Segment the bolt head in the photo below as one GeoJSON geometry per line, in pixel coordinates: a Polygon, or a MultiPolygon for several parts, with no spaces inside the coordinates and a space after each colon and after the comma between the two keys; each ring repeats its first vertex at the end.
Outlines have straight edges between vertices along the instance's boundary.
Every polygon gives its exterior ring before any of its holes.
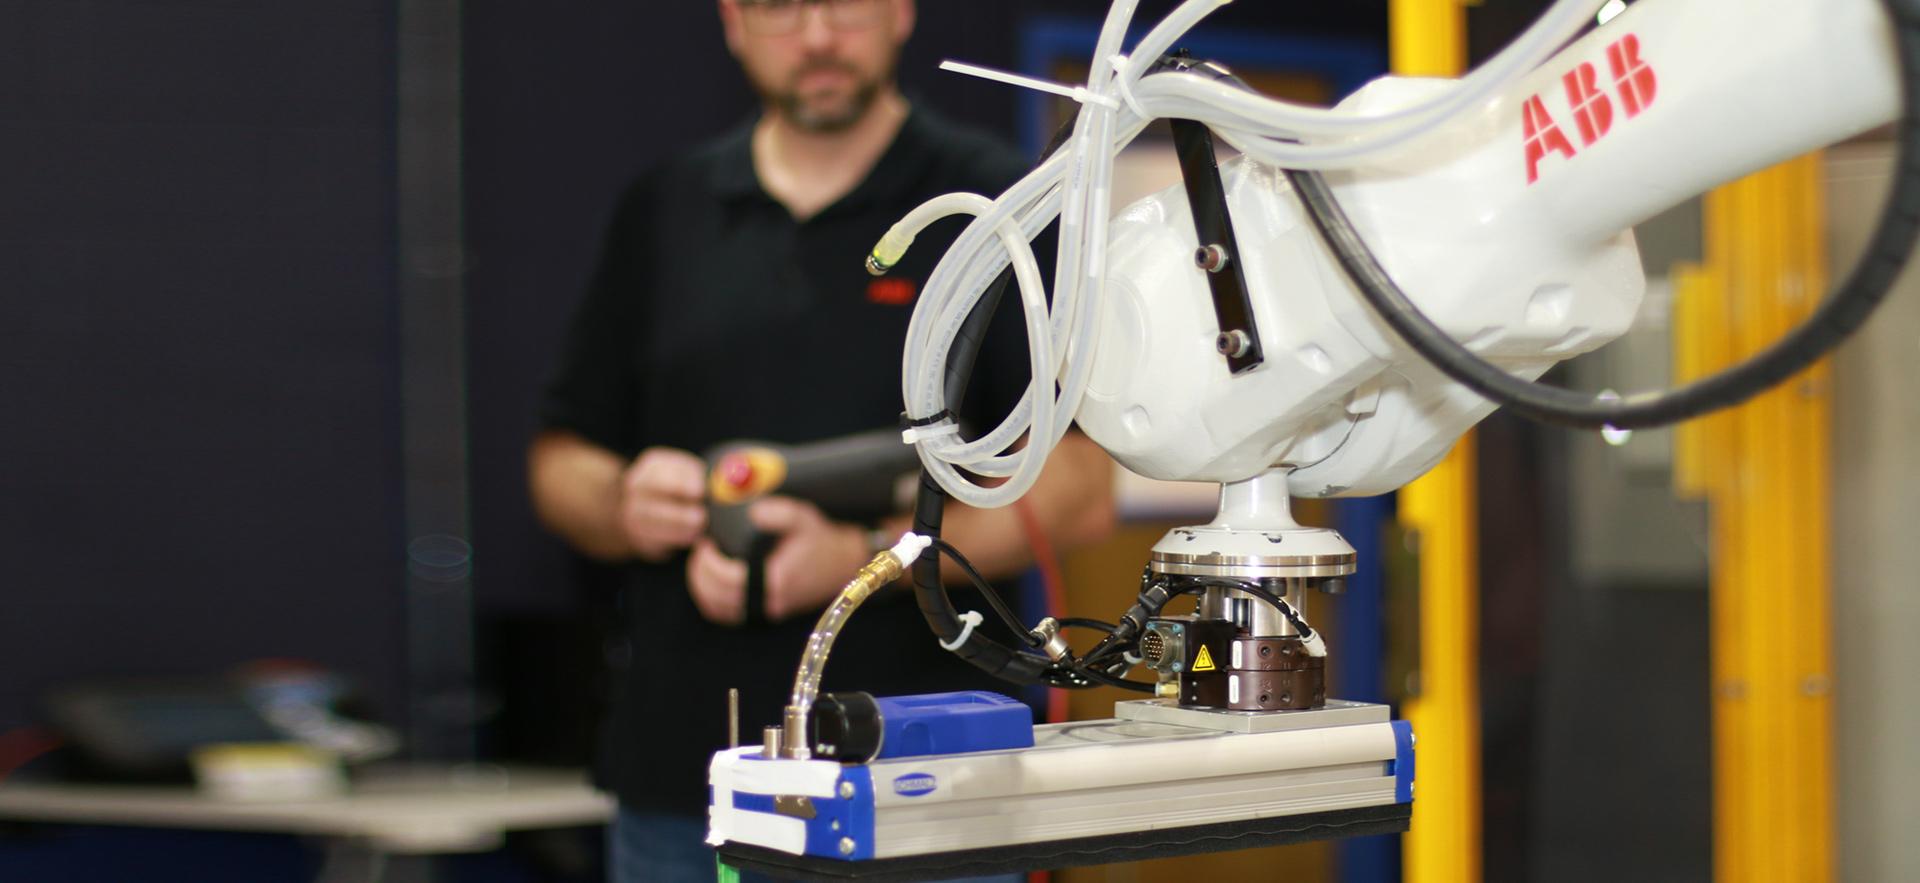
{"type": "Polygon", "coordinates": [[[1227,261],[1227,254],[1219,244],[1210,244],[1199,247],[1195,253],[1195,260],[1196,266],[1209,273],[1216,273],[1225,268],[1227,261]]]}
{"type": "Polygon", "coordinates": [[[850,855],[855,851],[856,843],[852,838],[844,837],[839,840],[838,847],[839,852],[843,855],[850,855]]]}
{"type": "Polygon", "coordinates": [[[1250,347],[1250,341],[1245,331],[1233,330],[1218,334],[1215,342],[1217,353],[1231,357],[1235,357],[1245,354],[1250,347]]]}
{"type": "Polygon", "coordinates": [[[855,793],[855,786],[850,782],[843,781],[839,784],[838,791],[839,796],[843,799],[851,799],[855,793]]]}

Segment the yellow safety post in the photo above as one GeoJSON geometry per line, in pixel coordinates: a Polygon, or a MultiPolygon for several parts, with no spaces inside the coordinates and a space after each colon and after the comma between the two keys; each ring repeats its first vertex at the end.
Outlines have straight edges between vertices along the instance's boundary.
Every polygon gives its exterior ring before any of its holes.
{"type": "Polygon", "coordinates": [[[1404,840],[1404,879],[1410,883],[1480,880],[1481,869],[1480,736],[1478,680],[1477,501],[1474,435],[1467,435],[1438,467],[1399,492],[1400,521],[1419,537],[1419,687],[1402,709],[1417,738],[1418,770],[1410,831],[1404,840]]]}
{"type": "MultiPolygon", "coordinates": [[[[1410,831],[1403,840],[1404,879],[1413,883],[1469,883],[1481,877],[1480,732],[1479,722],[1476,461],[1473,437],[1469,435],[1431,472],[1399,492],[1400,521],[1419,536],[1419,687],[1402,710],[1416,732],[1419,763],[1410,831]]],[[[1465,12],[1462,0],[1392,0],[1390,7],[1390,49],[1393,72],[1413,76],[1457,76],[1465,69],[1465,12]]]]}
{"type": "MultiPolygon", "coordinates": [[[[1824,362],[1740,408],[1681,427],[1676,451],[1676,492],[1708,500],[1711,514],[1711,662],[1714,760],[1714,868],[1721,881],[1822,881],[1834,878],[1829,495],[1830,367],[1824,362]]],[[[1810,314],[1825,286],[1824,220],[1820,156],[1815,154],[1714,190],[1705,201],[1706,266],[1676,274],[1676,370],[1683,381],[1751,357],[1810,314]]]]}
{"type": "Polygon", "coordinates": [[[1394,74],[1405,76],[1455,77],[1463,73],[1466,59],[1465,6],[1478,3],[1465,3],[1460,0],[1390,0],[1390,65],[1394,74]]]}

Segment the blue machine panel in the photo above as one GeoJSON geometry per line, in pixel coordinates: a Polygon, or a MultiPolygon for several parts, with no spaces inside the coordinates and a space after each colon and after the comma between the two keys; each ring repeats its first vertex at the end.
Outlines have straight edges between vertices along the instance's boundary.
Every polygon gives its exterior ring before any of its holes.
{"type": "Polygon", "coordinates": [[[1415,773],[1415,761],[1414,738],[1410,723],[1404,720],[1395,720],[1391,722],[1395,737],[1396,747],[1396,756],[1391,766],[1396,779],[1395,798],[1396,803],[1407,803],[1413,800],[1413,784],[1415,773]]]}
{"type": "Polygon", "coordinates": [[[881,759],[1022,748],[1034,746],[1032,714],[1025,704],[1003,695],[980,690],[875,699],[882,717],[884,737],[877,757],[881,759]]]}

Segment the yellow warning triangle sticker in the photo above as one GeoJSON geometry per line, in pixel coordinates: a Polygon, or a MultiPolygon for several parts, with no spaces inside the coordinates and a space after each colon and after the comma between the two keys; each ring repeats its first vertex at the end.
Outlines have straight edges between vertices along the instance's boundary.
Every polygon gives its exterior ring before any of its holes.
{"type": "Polygon", "coordinates": [[[1203,644],[1200,648],[1192,669],[1195,672],[1213,671],[1216,670],[1216,666],[1207,647],[1203,644]]]}

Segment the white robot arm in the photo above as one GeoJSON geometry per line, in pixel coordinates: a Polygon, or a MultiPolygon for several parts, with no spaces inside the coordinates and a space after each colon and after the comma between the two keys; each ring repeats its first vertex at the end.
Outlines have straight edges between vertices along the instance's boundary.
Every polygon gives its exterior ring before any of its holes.
{"type": "MultiPolygon", "coordinates": [[[[1361,167],[1326,174],[1341,205],[1423,312],[1475,353],[1526,379],[1619,337],[1634,320],[1644,284],[1630,226],[1715,184],[1891,121],[1898,108],[1892,44],[1877,2],[1696,0],[1636,5],[1422,143],[1361,167]]],[[[1197,246],[1183,191],[1168,191],[1126,208],[1116,219],[1094,345],[1094,369],[1077,417],[1080,427],[1130,469],[1156,478],[1234,482],[1283,465],[1294,496],[1377,494],[1400,487],[1425,472],[1494,405],[1436,371],[1381,322],[1313,231],[1285,179],[1265,165],[1239,160],[1224,171],[1266,359],[1262,369],[1229,375],[1219,354],[1203,277],[1190,258],[1197,246]]],[[[1387,78],[1369,85],[1340,106],[1356,114],[1379,114],[1456,87],[1451,81],[1387,78]]]]}
{"type": "MultiPolygon", "coordinates": [[[[1875,0],[1645,0],[1518,77],[1477,90],[1475,101],[1355,160],[1318,159],[1342,207],[1422,312],[1477,354],[1526,379],[1624,334],[1636,314],[1644,283],[1630,227],[1720,182],[1893,121],[1899,114],[1895,48],[1883,5],[1875,0]]],[[[1438,372],[1387,327],[1315,234],[1287,180],[1274,166],[1243,157],[1222,168],[1263,362],[1251,370],[1231,371],[1222,352],[1186,193],[1177,187],[1120,210],[1102,247],[1062,245],[1077,257],[1108,256],[1079,286],[1065,254],[1056,283],[1053,356],[1089,350],[1084,384],[1063,383],[1051,421],[1056,431],[1072,420],[1130,470],[1153,478],[1231,483],[1285,468],[1293,496],[1369,495],[1392,491],[1423,473],[1495,405],[1438,372]]],[[[1443,104],[1469,82],[1384,77],[1347,99],[1333,112],[1360,121],[1443,104]]],[[[980,467],[984,445],[963,451],[937,438],[919,442],[924,460],[980,467]]],[[[913,392],[931,392],[937,367],[909,350],[909,413],[918,417],[913,392]]],[[[1089,105],[1082,120],[1105,113],[1136,129],[1138,114],[1089,105]]],[[[1063,221],[1063,235],[1092,236],[1095,223],[1063,221]]],[[[932,287],[920,310],[956,309],[932,287]]],[[[1222,139],[1251,148],[1247,135],[1216,125],[1222,139]]],[[[1042,378],[1074,379],[1072,358],[1042,378]]],[[[1580,21],[1596,3],[1561,3],[1580,21]]],[[[978,503],[982,495],[953,481],[948,490],[978,503]]],[[[1133,101],[1156,83],[1130,85],[1133,101]]],[[[1017,496],[1017,488],[983,501],[990,504],[1017,496]]],[[[1018,187],[1001,204],[1023,198],[1018,187]]]]}

